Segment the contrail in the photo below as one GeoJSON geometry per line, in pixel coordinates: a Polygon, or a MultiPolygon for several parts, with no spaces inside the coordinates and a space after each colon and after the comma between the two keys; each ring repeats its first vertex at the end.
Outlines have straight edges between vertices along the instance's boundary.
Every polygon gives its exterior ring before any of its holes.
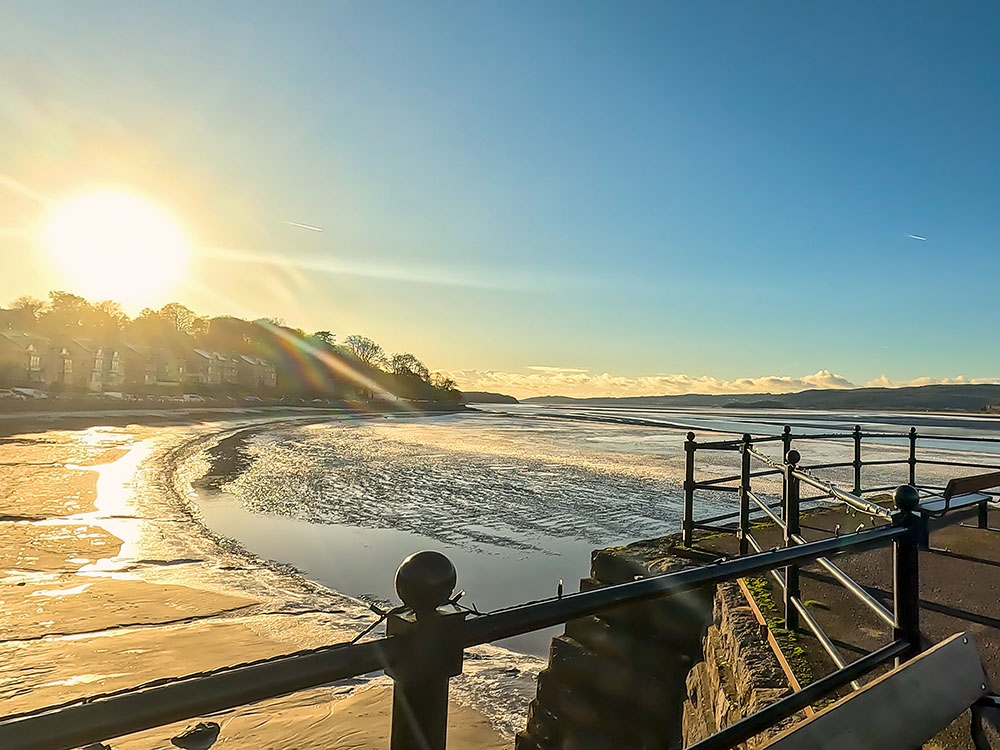
{"type": "Polygon", "coordinates": [[[311,225],[290,221],[287,222],[287,224],[297,227],[313,231],[320,232],[326,231],[323,228],[311,225]]]}
{"type": "Polygon", "coordinates": [[[927,239],[928,238],[922,236],[911,234],[908,235],[908,237],[916,240],[922,241],[926,241],[927,239]]]}

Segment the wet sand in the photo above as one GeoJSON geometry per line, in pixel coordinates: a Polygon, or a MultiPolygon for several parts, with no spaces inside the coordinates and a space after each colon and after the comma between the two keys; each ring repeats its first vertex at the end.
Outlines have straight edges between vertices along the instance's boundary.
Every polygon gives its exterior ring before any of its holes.
{"type": "MultiPolygon", "coordinates": [[[[169,428],[139,425],[25,432],[0,440],[0,605],[4,614],[0,650],[0,697],[7,715],[167,677],[177,676],[350,639],[375,619],[363,604],[248,557],[205,531],[192,516],[181,486],[192,478],[173,475],[179,461],[230,425],[218,423],[169,428]]],[[[224,727],[215,747],[280,748],[385,748],[390,694],[387,677],[359,685],[327,686],[205,718],[224,727]]],[[[492,748],[510,745],[481,712],[456,702],[452,710],[452,747],[492,748]]],[[[156,728],[124,739],[102,738],[116,748],[171,748],[169,738],[198,718],[177,726],[156,728]]]]}

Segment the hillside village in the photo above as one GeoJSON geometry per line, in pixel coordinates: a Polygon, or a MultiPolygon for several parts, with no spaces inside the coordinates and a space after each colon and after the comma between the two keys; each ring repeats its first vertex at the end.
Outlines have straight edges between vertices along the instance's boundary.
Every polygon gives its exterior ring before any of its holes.
{"type": "Polygon", "coordinates": [[[14,393],[75,398],[171,398],[250,399],[340,400],[353,402],[406,401],[457,404],[461,398],[452,381],[428,370],[413,354],[386,355],[378,344],[364,336],[348,336],[341,345],[328,330],[309,334],[275,319],[249,321],[230,316],[201,317],[180,303],[170,303],[157,310],[147,309],[130,319],[114,301],[94,303],[67,292],[51,292],[47,301],[21,297],[7,309],[0,309],[0,389],[18,389],[14,393]]]}

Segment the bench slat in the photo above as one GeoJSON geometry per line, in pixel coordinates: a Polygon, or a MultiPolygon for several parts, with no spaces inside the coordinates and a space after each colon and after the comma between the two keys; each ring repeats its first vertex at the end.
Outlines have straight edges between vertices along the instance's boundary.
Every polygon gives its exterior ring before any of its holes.
{"type": "Polygon", "coordinates": [[[983,474],[966,477],[954,478],[947,483],[944,493],[944,497],[953,497],[957,495],[964,495],[970,493],[974,493],[1000,486],[1000,472],[991,472],[983,474]]]}
{"type": "MultiPolygon", "coordinates": [[[[948,501],[948,510],[955,510],[975,505],[985,500],[990,500],[991,496],[981,493],[970,493],[951,497],[948,501]]],[[[932,512],[939,512],[945,509],[946,505],[946,498],[941,496],[935,496],[926,498],[920,502],[919,507],[920,510],[932,512]]]]}
{"type": "Polygon", "coordinates": [[[818,714],[793,726],[764,746],[768,750],[877,750],[918,747],[935,735],[986,693],[983,686],[986,682],[979,654],[972,637],[966,633],[959,633],[837,702],[818,714]]]}

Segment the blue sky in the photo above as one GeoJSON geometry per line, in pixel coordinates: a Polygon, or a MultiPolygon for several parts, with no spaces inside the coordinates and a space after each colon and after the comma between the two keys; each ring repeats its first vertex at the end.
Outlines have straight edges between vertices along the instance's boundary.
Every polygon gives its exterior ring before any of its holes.
{"type": "MultiPolygon", "coordinates": [[[[170,293],[201,312],[280,316],[304,328],[367,333],[391,350],[408,350],[476,385],[579,393],[758,389],[765,376],[788,377],[788,388],[842,383],[807,374],[829,371],[852,383],[1000,376],[993,297],[1000,270],[995,244],[1000,232],[1000,67],[996,63],[1000,7],[994,3],[570,3],[209,3],[7,2],[0,9],[0,174],[54,200],[89,184],[115,184],[169,207],[198,243],[190,286],[170,293]],[[288,220],[324,227],[322,234],[292,227],[288,220]]],[[[15,269],[0,281],[0,298],[71,286],[22,235],[0,233],[0,251],[15,269]]],[[[0,192],[0,220],[14,227],[39,208],[13,191],[0,192]]]]}

